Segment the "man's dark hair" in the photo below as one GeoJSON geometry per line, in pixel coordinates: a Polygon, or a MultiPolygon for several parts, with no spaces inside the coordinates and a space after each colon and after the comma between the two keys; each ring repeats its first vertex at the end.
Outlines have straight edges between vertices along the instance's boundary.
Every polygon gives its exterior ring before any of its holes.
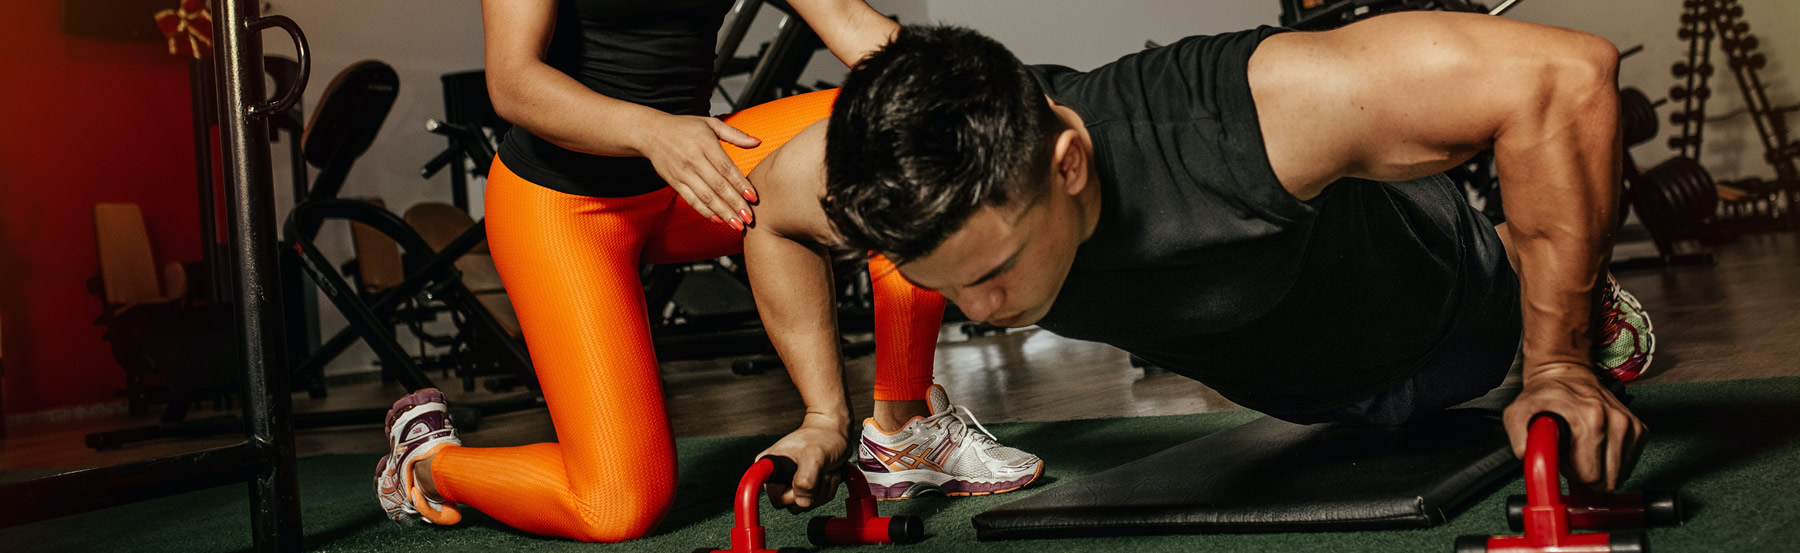
{"type": "Polygon", "coordinates": [[[1055,137],[1066,125],[1048,105],[1041,87],[1018,59],[1000,43],[969,29],[951,26],[903,26],[892,42],[862,60],[849,74],[834,107],[827,131],[827,192],[821,203],[828,218],[849,249],[880,252],[900,264],[932,252],[983,206],[1005,206],[1019,200],[1036,201],[1055,137]]]}

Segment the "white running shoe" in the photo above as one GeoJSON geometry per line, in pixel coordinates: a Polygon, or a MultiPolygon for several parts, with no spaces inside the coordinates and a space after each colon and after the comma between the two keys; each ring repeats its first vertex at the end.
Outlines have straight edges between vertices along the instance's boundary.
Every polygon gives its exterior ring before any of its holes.
{"type": "Polygon", "coordinates": [[[874,498],[884,500],[912,498],[923,492],[935,490],[949,496],[978,496],[1014,491],[1029,484],[1042,474],[1044,462],[1038,457],[1011,447],[1002,446],[974,417],[966,407],[950,404],[942,386],[934,384],[929,390],[927,401],[931,417],[915,417],[896,433],[883,432],[871,418],[864,421],[857,465],[868,481],[874,498]]]}
{"type": "Polygon", "coordinates": [[[447,403],[442,393],[434,388],[425,388],[396,401],[387,415],[384,428],[391,452],[378,461],[375,482],[378,501],[391,520],[403,526],[411,526],[420,517],[428,523],[450,525],[460,521],[460,513],[455,506],[433,501],[426,497],[416,484],[412,470],[413,463],[428,457],[446,446],[462,444],[451,424],[447,403]]]}

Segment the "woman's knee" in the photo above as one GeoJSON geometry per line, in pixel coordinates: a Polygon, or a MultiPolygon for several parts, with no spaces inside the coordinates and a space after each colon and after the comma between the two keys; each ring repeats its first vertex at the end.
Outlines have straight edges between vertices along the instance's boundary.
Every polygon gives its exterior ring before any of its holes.
{"type": "Polygon", "coordinates": [[[671,508],[673,496],[673,485],[666,488],[613,490],[581,505],[579,527],[575,538],[587,542],[619,542],[643,538],[653,533],[671,508]]]}

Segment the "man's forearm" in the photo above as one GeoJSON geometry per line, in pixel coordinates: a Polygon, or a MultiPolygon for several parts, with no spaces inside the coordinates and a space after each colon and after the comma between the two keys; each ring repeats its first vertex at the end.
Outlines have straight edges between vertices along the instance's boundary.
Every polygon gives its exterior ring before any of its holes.
{"type": "Polygon", "coordinates": [[[1560,367],[1589,365],[1590,330],[1595,286],[1602,276],[1615,227],[1620,158],[1616,85],[1611,67],[1603,67],[1597,76],[1572,69],[1573,76],[1548,84],[1544,101],[1513,122],[1496,138],[1495,147],[1513,248],[1517,248],[1524,323],[1525,377],[1560,367]]]}
{"type": "Polygon", "coordinates": [[[749,274],[757,308],[769,337],[786,366],[807,407],[807,422],[830,423],[847,429],[851,422],[838,346],[830,264],[823,247],[794,241],[765,231],[752,231],[745,238],[746,268],[749,274]]]}

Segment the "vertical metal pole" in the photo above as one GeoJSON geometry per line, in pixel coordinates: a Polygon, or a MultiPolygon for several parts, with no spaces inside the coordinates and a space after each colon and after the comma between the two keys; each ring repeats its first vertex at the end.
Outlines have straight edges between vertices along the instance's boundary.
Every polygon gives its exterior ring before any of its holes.
{"type": "Polygon", "coordinates": [[[226,265],[219,254],[215,198],[211,137],[211,124],[216,119],[217,103],[213,99],[216,95],[211,59],[198,59],[189,61],[191,107],[193,123],[197,202],[199,210],[202,262],[207,274],[207,290],[205,299],[212,304],[225,302],[227,281],[224,277],[226,265]]]}
{"type": "Polygon", "coordinates": [[[215,55],[231,230],[232,261],[238,270],[235,286],[241,359],[244,369],[244,405],[248,438],[260,451],[262,459],[254,471],[249,491],[254,545],[258,552],[302,551],[302,541],[286,356],[282,353],[283,333],[274,259],[276,230],[273,221],[272,181],[266,114],[252,114],[252,104],[264,101],[261,35],[252,25],[259,17],[258,0],[214,0],[214,13],[218,23],[215,55]]]}
{"type": "MultiPolygon", "coordinates": [[[[1690,118],[1695,118],[1696,124],[1691,146],[1692,150],[1688,156],[1697,161],[1701,159],[1705,125],[1706,103],[1710,97],[1709,80],[1711,75],[1696,73],[1700,76],[1696,85],[1690,88],[1689,93],[1696,101],[1696,109],[1688,114],[1690,118]],[[1700,90],[1708,90],[1703,96],[1700,90]]],[[[1714,30],[1708,17],[1710,8],[1703,5],[1696,8],[1696,32],[1700,34],[1698,50],[1700,54],[1700,63],[1694,66],[1695,70],[1710,65],[1712,38],[1714,30]]]]}

